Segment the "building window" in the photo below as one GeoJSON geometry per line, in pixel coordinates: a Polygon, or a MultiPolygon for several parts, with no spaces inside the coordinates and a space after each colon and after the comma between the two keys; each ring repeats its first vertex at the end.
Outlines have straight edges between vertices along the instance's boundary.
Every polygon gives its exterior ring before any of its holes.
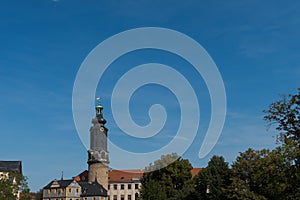
{"type": "Polygon", "coordinates": [[[117,184],[114,184],[114,190],[117,190],[117,184]]]}
{"type": "Polygon", "coordinates": [[[72,191],[72,188],[69,188],[69,193],[73,192],[72,191]]]}
{"type": "Polygon", "coordinates": [[[139,185],[137,184],[135,184],[135,189],[139,189],[139,185]]]}
{"type": "Polygon", "coordinates": [[[76,192],[77,193],[79,193],[79,189],[77,187],[76,192]]]}
{"type": "Polygon", "coordinates": [[[124,184],[121,184],[121,190],[124,190],[124,184]]]}
{"type": "Polygon", "coordinates": [[[127,200],[131,200],[131,195],[128,195],[127,200]]]}
{"type": "Polygon", "coordinates": [[[108,185],[108,190],[110,190],[110,185],[108,185]]]}
{"type": "Polygon", "coordinates": [[[52,193],[51,192],[49,188],[48,190],[48,194],[52,193]]]}
{"type": "Polygon", "coordinates": [[[54,189],[54,194],[58,193],[57,192],[57,189],[54,189]]]}
{"type": "Polygon", "coordinates": [[[131,189],[131,184],[129,184],[127,185],[128,189],[131,189]]]}
{"type": "Polygon", "coordinates": [[[138,193],[135,193],[135,199],[138,199],[139,195],[138,193]]]}
{"type": "Polygon", "coordinates": [[[125,200],[125,199],[124,195],[121,195],[121,200],[125,200]]]}
{"type": "Polygon", "coordinates": [[[114,195],[113,198],[113,200],[117,200],[117,195],[114,195]]]}

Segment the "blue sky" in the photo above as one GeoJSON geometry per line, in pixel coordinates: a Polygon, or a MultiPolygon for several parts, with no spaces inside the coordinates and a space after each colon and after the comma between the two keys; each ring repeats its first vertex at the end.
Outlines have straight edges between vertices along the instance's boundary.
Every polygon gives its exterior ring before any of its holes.
{"type": "MultiPolygon", "coordinates": [[[[148,85],[138,90],[134,95],[130,104],[133,118],[138,124],[145,125],[150,121],[146,114],[151,104],[162,103],[170,113],[164,132],[150,142],[145,143],[127,136],[115,125],[110,108],[111,91],[115,82],[125,70],[137,65],[149,62],[163,63],[172,66],[190,79],[201,102],[201,114],[200,129],[192,145],[183,157],[189,159],[194,167],[204,167],[212,155],[223,155],[230,164],[240,152],[252,147],[258,149],[275,147],[274,131],[267,131],[266,124],[263,120],[263,111],[272,102],[279,98],[279,94],[295,93],[300,84],[300,39],[300,1],[241,1],[237,0],[227,1],[180,1],[112,0],[108,1],[96,0],[85,1],[73,0],[36,0],[16,1],[12,0],[0,2],[0,90],[1,94],[0,105],[0,131],[1,137],[0,160],[22,160],[24,173],[29,179],[29,185],[33,191],[37,191],[54,178],[60,178],[62,170],[66,179],[76,175],[87,168],[87,152],[76,131],[72,114],[72,91],[77,72],[81,64],[90,51],[101,42],[113,35],[129,29],[143,27],[162,27],[172,29],[186,34],[202,45],[214,60],[223,78],[227,96],[227,113],[225,125],[219,141],[209,155],[202,160],[197,157],[210,117],[210,103],[208,91],[203,80],[194,77],[192,68],[179,68],[188,64],[176,57],[165,52],[151,50],[137,51],[121,57],[113,63],[99,83],[96,96],[103,96],[104,115],[108,121],[109,137],[116,144],[135,152],[145,152],[156,149],[167,143],[172,138],[180,120],[177,100],[167,89],[156,85],[148,85]],[[127,66],[121,69],[116,66],[127,66]]],[[[124,168],[134,168],[131,161],[125,161],[121,158],[112,158],[115,162],[124,163],[124,168]]]]}

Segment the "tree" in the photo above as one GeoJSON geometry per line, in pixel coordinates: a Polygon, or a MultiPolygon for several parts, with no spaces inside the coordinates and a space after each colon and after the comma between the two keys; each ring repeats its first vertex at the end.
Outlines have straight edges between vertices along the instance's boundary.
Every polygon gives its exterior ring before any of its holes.
{"type": "Polygon", "coordinates": [[[295,144],[300,145],[300,87],[298,90],[298,94],[292,95],[283,95],[283,99],[276,101],[269,106],[269,109],[264,111],[267,115],[263,118],[267,121],[270,122],[270,125],[276,124],[277,125],[276,129],[280,131],[280,134],[277,140],[286,144],[290,144],[292,142],[295,144]]]}
{"type": "Polygon", "coordinates": [[[232,166],[232,183],[228,191],[228,197],[231,199],[272,199],[277,200],[285,199],[287,192],[288,185],[288,181],[286,174],[289,168],[290,164],[289,162],[285,162],[285,158],[282,153],[282,148],[278,147],[272,151],[265,149],[261,150],[257,150],[249,149],[243,153],[240,154],[235,161],[232,166]]]}
{"type": "Polygon", "coordinates": [[[276,125],[276,129],[280,132],[278,138],[277,136],[278,141],[282,143],[281,149],[281,153],[284,157],[284,162],[287,163],[286,175],[289,180],[289,184],[287,187],[288,193],[286,194],[287,198],[294,199],[300,199],[300,189],[299,185],[300,179],[300,87],[297,94],[283,95],[282,99],[275,102],[270,105],[269,109],[264,112],[267,114],[264,119],[269,122],[269,125],[276,125]]]}
{"type": "Polygon", "coordinates": [[[194,178],[196,190],[201,198],[202,199],[226,199],[225,193],[224,192],[229,184],[230,184],[230,175],[231,173],[227,162],[225,162],[224,158],[221,156],[213,156],[209,162],[207,167],[205,168],[194,178]]]}
{"type": "MultiPolygon", "coordinates": [[[[7,172],[9,173],[4,173],[0,175],[0,199],[3,200],[9,200],[16,199],[17,197],[18,191],[24,192],[25,193],[29,193],[29,190],[27,182],[27,178],[22,175],[22,174],[14,172],[7,172]]],[[[21,198],[21,200],[27,200],[27,198],[21,198]]]]}
{"type": "Polygon", "coordinates": [[[141,179],[142,187],[140,192],[142,200],[172,200],[179,199],[181,200],[191,198],[191,194],[194,188],[193,184],[192,179],[191,171],[192,167],[188,160],[180,158],[176,153],[161,156],[161,159],[157,160],[152,164],[145,168],[145,173],[141,179]],[[176,160],[164,168],[160,168],[166,165],[166,163],[170,163],[171,160],[176,160]]]}

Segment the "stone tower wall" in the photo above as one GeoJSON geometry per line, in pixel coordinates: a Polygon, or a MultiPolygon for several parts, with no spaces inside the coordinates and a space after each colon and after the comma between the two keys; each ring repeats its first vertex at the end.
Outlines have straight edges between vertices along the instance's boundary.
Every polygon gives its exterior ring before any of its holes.
{"type": "Polygon", "coordinates": [[[97,181],[107,190],[108,190],[108,166],[106,164],[102,163],[94,163],[89,165],[88,181],[90,182],[94,182],[97,177],[97,181]]]}

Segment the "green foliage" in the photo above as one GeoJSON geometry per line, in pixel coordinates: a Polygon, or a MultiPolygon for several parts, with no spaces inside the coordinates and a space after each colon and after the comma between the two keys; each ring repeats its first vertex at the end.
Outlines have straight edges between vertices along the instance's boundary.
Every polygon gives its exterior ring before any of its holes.
{"type": "Polygon", "coordinates": [[[194,187],[193,186],[191,171],[192,167],[188,160],[181,159],[177,154],[169,154],[163,156],[158,160],[146,167],[146,172],[143,176],[141,180],[142,186],[141,191],[141,198],[144,200],[167,200],[186,199],[191,198],[191,194],[194,187]],[[166,166],[167,163],[170,163],[170,161],[175,161],[170,164],[166,166]],[[155,169],[155,171],[149,171],[155,169]]]}
{"type": "Polygon", "coordinates": [[[285,175],[288,180],[288,184],[286,186],[286,199],[299,199],[300,193],[299,185],[300,181],[300,87],[297,94],[291,95],[284,95],[282,99],[271,104],[268,110],[264,112],[268,114],[263,118],[266,120],[272,125],[277,124],[276,129],[280,131],[278,141],[283,142],[282,146],[277,148],[277,154],[281,154],[282,163],[278,163],[285,166],[285,175]]]}
{"type": "Polygon", "coordinates": [[[281,148],[276,149],[271,151],[265,149],[261,150],[257,150],[249,149],[245,152],[240,154],[235,161],[232,166],[232,184],[228,192],[228,196],[231,199],[237,199],[241,198],[248,199],[284,199],[286,193],[288,181],[286,177],[286,172],[288,168],[288,163],[285,163],[282,155],[281,148]]]}
{"type": "MultiPolygon", "coordinates": [[[[22,174],[13,172],[9,172],[8,174],[6,173],[0,175],[0,199],[3,200],[12,200],[17,198],[17,195],[18,191],[22,191],[25,193],[29,193],[29,190],[26,177],[22,176],[22,174]]],[[[26,198],[22,198],[19,200],[27,200],[26,198]]]]}
{"type": "Polygon", "coordinates": [[[265,149],[259,150],[255,150],[250,148],[244,152],[241,152],[232,165],[230,170],[227,162],[220,156],[213,156],[206,167],[192,180],[190,172],[191,166],[189,162],[180,158],[175,154],[163,156],[158,160],[148,166],[142,180],[142,187],[141,194],[143,200],[184,200],[217,199],[224,200],[228,199],[237,200],[289,200],[300,199],[300,89],[298,89],[298,93],[294,95],[289,95],[283,96],[283,99],[272,103],[267,111],[263,111],[268,114],[264,118],[271,125],[277,124],[276,129],[280,131],[278,138],[280,145],[276,148],[272,150],[265,149]],[[168,166],[166,166],[174,160],[177,160],[168,166]]]}
{"type": "Polygon", "coordinates": [[[225,193],[224,192],[229,184],[230,184],[230,175],[231,173],[227,162],[225,162],[224,158],[221,156],[213,156],[209,162],[207,167],[205,168],[194,178],[196,191],[198,192],[200,197],[202,197],[202,199],[226,199],[225,193]]]}
{"type": "Polygon", "coordinates": [[[298,144],[299,147],[300,143],[300,87],[298,90],[298,94],[292,95],[284,95],[282,99],[275,102],[270,105],[269,109],[264,111],[267,115],[264,118],[265,120],[270,122],[270,125],[275,124],[277,125],[276,129],[280,131],[280,134],[278,138],[278,141],[288,144],[291,142],[294,142],[298,144]]]}

